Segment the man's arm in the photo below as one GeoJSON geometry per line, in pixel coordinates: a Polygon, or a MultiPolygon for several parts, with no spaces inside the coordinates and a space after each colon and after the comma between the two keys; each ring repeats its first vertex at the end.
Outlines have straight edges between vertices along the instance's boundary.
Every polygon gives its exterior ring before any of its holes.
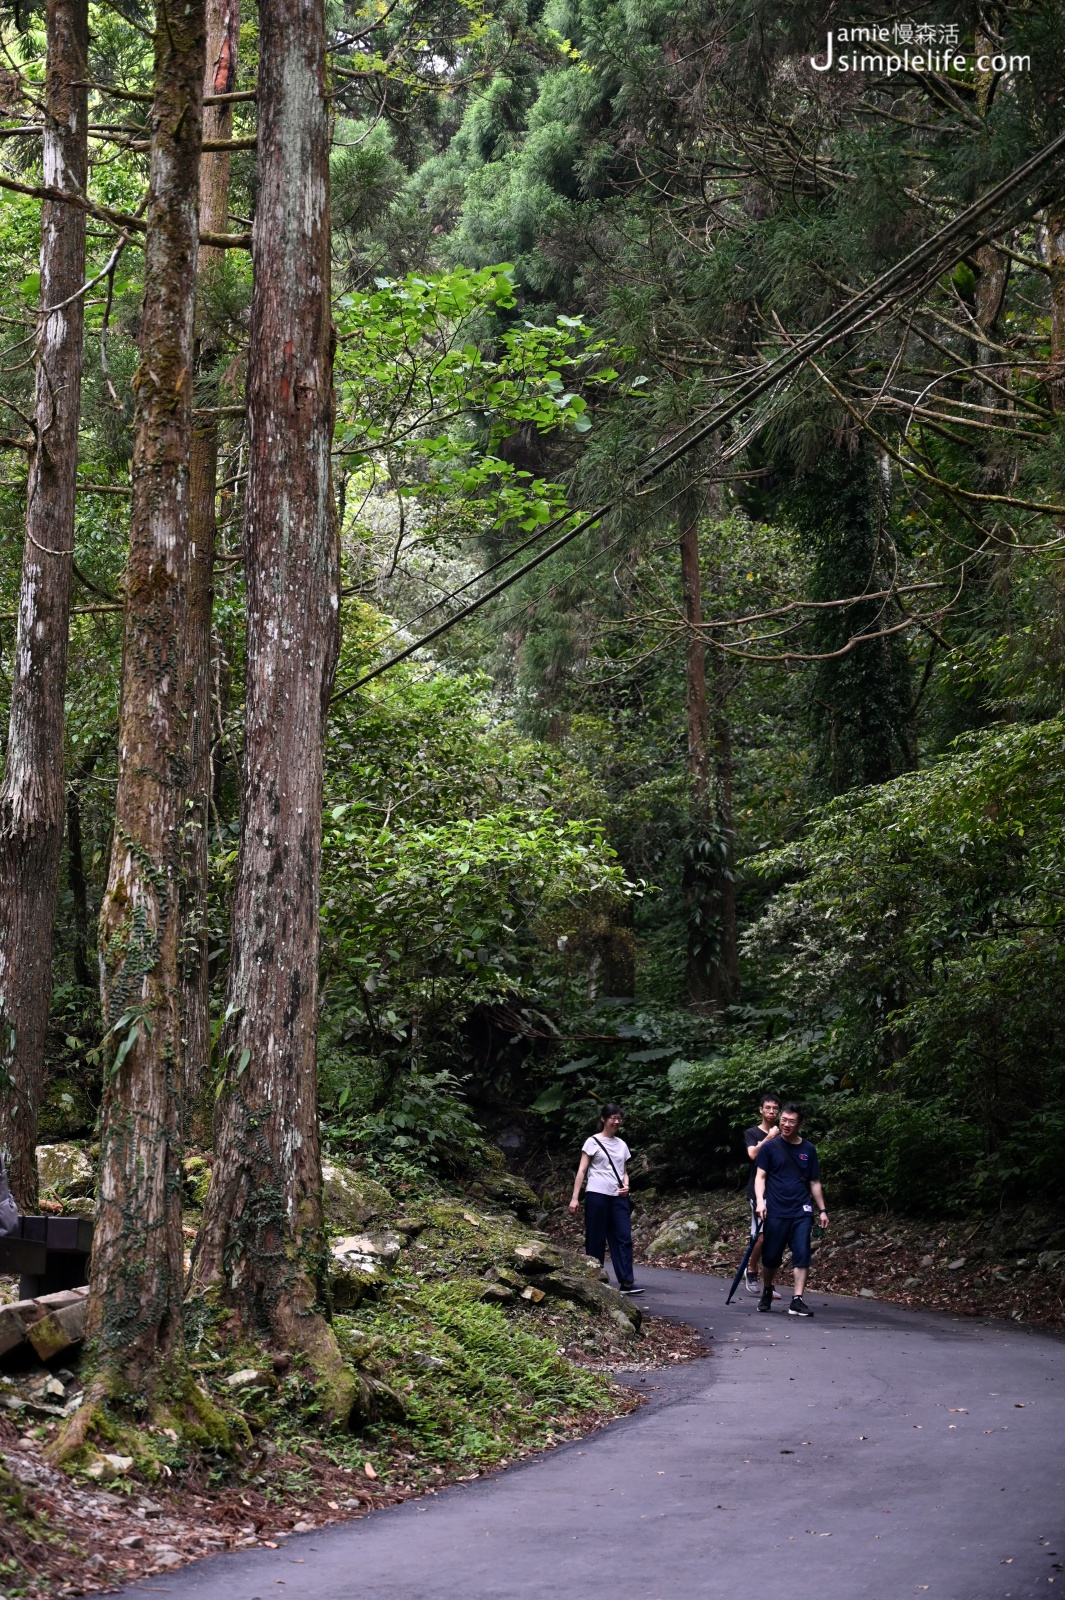
{"type": "Polygon", "coordinates": [[[773,1127],[761,1142],[755,1145],[747,1145],[748,1156],[752,1161],[756,1159],[758,1152],[779,1134],[779,1127],[773,1127]]]}
{"type": "Polygon", "coordinates": [[[766,1187],[766,1172],[764,1168],[757,1167],[755,1177],[755,1189],[756,1213],[764,1219],[766,1215],[765,1191],[766,1187]]]}
{"type": "Polygon", "coordinates": [[[819,1209],[821,1226],[826,1228],[829,1220],[827,1210],[825,1209],[823,1189],[820,1179],[814,1179],[809,1183],[812,1196],[819,1209]]]}

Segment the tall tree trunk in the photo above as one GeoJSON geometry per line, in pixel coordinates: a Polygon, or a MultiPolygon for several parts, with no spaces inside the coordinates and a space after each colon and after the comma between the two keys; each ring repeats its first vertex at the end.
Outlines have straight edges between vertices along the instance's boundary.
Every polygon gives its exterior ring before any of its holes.
{"type": "Polygon", "coordinates": [[[327,1410],[336,1418],[349,1411],[354,1388],[330,1330],[314,1309],[323,1236],[317,1106],[318,931],[324,726],[338,645],[338,540],[330,472],[333,403],[329,279],[328,141],[323,0],[261,0],[257,209],[253,237],[254,287],[248,379],[249,470],[245,514],[247,590],[246,691],[242,826],[234,899],[227,1029],[222,1041],[226,1075],[219,1105],[215,1158],[196,1273],[200,1285],[216,1285],[246,1329],[307,1352],[328,1384],[327,1410]]]}
{"type": "MultiPolygon", "coordinates": [[[[136,402],[114,835],[107,887],[100,917],[100,959],[103,1014],[111,1036],[113,1060],[105,1081],[98,1208],[87,1324],[97,1364],[91,1400],[149,1401],[180,1347],[183,1268],[181,1221],[181,1061],[178,896],[188,764],[190,705],[187,652],[191,576],[188,463],[192,401],[194,288],[205,44],[203,0],[158,0],[144,286],[136,402]]],[[[94,1406],[86,1404],[71,1431],[73,1446],[92,1423],[94,1406]]]]}
{"type": "MultiPolygon", "coordinates": [[[[187,812],[187,849],[182,899],[182,1005],[186,1111],[189,1133],[203,1144],[210,1135],[210,1115],[206,1102],[210,1041],[209,995],[210,985],[207,920],[208,846],[212,773],[211,750],[211,634],[214,588],[213,580],[216,534],[216,492],[219,430],[217,416],[199,417],[193,429],[189,464],[191,568],[189,643],[192,704],[190,755],[191,782],[187,812]]],[[[205,95],[229,94],[234,88],[240,25],[239,0],[208,0],[205,95]]],[[[200,166],[200,227],[203,232],[227,232],[230,159],[228,150],[203,153],[200,166]]],[[[199,250],[196,369],[209,372],[219,352],[204,303],[225,262],[223,252],[206,246],[199,250]]],[[[203,128],[204,140],[228,140],[232,133],[232,104],[205,106],[203,128]]]]}
{"type": "MultiPolygon", "coordinates": [[[[35,407],[36,447],[31,461],[6,768],[0,798],[0,1145],[10,1148],[12,1188],[23,1211],[35,1209],[37,1190],[35,1150],[51,983],[52,938],[63,831],[64,702],[67,666],[82,358],[85,213],[75,206],[43,202],[35,407]]],[[[46,94],[43,160],[45,182],[68,192],[84,193],[87,171],[87,0],[48,0],[46,94]]]]}
{"type": "Polygon", "coordinates": [[[1046,256],[1050,277],[1051,320],[1050,324],[1051,366],[1049,390],[1052,405],[1058,415],[1065,413],[1065,202],[1059,202],[1049,209],[1047,217],[1046,256]]]}
{"type": "Polygon", "coordinates": [[[702,582],[699,545],[699,501],[693,496],[684,498],[680,544],[682,583],[686,624],[686,695],[691,822],[685,858],[683,886],[688,906],[687,978],[689,1003],[707,1012],[734,1003],[738,996],[738,955],[731,804],[732,792],[731,737],[724,700],[724,684],[719,678],[711,728],[707,674],[707,647],[702,628],[702,582]]]}

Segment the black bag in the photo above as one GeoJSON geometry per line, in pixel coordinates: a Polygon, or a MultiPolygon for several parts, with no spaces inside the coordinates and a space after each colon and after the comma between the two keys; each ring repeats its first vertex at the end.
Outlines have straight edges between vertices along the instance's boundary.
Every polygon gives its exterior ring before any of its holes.
{"type": "Polygon", "coordinates": [[[20,1221],[18,1209],[11,1191],[2,1155],[0,1155],[0,1238],[18,1234],[20,1221]]]}

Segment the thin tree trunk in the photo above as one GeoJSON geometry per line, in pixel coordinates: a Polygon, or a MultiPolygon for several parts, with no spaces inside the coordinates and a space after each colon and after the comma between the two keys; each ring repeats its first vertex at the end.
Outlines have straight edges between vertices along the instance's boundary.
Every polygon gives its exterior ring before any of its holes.
{"type": "MultiPolygon", "coordinates": [[[[87,1323],[97,1365],[90,1401],[149,1402],[180,1348],[183,1266],[180,1200],[182,1058],[179,1016],[179,883],[188,763],[190,704],[187,649],[191,576],[188,462],[192,406],[193,322],[204,61],[204,0],[173,7],[160,0],[156,12],[153,105],[144,287],[136,402],[114,835],[107,887],[100,918],[101,1003],[112,1046],[103,1102],[99,1196],[87,1323]]],[[[94,1406],[86,1403],[64,1441],[74,1449],[92,1424],[94,1406]]]]}
{"type": "Polygon", "coordinates": [[[707,648],[702,628],[702,583],[699,546],[699,501],[685,496],[680,539],[681,572],[686,625],[686,695],[691,821],[684,866],[683,887],[688,907],[687,981],[689,1002],[694,1008],[711,1011],[733,1003],[739,994],[735,887],[732,857],[732,776],[731,737],[725,709],[723,684],[718,681],[712,744],[707,673],[707,648]]]}
{"type": "MultiPolygon", "coordinates": [[[[37,1193],[35,1150],[51,989],[52,940],[63,830],[64,701],[67,665],[82,357],[85,213],[75,206],[43,202],[35,408],[36,447],[30,469],[17,636],[5,776],[0,796],[0,1145],[10,1149],[12,1188],[23,1211],[35,1209],[37,1193]]],[[[67,192],[84,193],[87,173],[87,0],[49,0],[47,11],[46,113],[43,140],[44,181],[67,192]]]]}
{"type": "Polygon", "coordinates": [[[71,783],[66,792],[68,881],[73,904],[74,939],[73,964],[76,983],[89,988],[92,983],[92,973],[87,956],[88,932],[88,882],[85,868],[79,792],[76,783],[71,783]]]}
{"type": "MultiPolygon", "coordinates": [[[[210,1117],[206,1102],[210,1046],[210,982],[207,921],[208,847],[212,775],[211,700],[211,654],[216,518],[215,508],[219,435],[217,416],[201,417],[193,430],[189,462],[191,567],[189,650],[192,706],[189,803],[187,809],[187,849],[182,900],[182,1003],[186,1112],[189,1134],[201,1144],[210,1140],[210,1117]]],[[[208,0],[205,94],[229,94],[234,87],[240,24],[239,0],[208,0]]],[[[200,227],[203,232],[227,231],[230,158],[228,150],[203,153],[200,166],[200,227]]],[[[210,371],[219,349],[204,311],[204,298],[224,266],[224,252],[203,246],[199,252],[197,370],[210,371]]],[[[232,104],[206,106],[202,131],[205,140],[228,140],[232,133],[232,104]]]]}
{"type": "Polygon", "coordinates": [[[1051,366],[1049,390],[1052,405],[1058,415],[1065,413],[1065,204],[1059,203],[1049,210],[1047,218],[1046,249],[1048,267],[1050,275],[1050,330],[1051,366]]]}
{"type": "Polygon", "coordinates": [[[257,209],[253,237],[254,287],[248,379],[249,471],[245,507],[247,598],[245,739],[241,838],[233,907],[233,933],[227,1011],[232,1019],[222,1040],[226,1074],[219,1110],[214,1166],[196,1272],[200,1285],[216,1285],[247,1330],[307,1352],[327,1384],[326,1410],[337,1419],[349,1412],[354,1387],[329,1328],[314,1310],[323,1237],[317,1107],[318,930],[324,725],[338,646],[338,540],[331,481],[332,391],[325,30],[322,0],[261,0],[257,209]]]}

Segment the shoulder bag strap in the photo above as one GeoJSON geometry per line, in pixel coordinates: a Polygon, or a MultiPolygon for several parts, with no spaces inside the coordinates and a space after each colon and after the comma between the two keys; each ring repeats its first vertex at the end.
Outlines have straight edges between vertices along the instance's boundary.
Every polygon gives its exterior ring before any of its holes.
{"type": "Polygon", "coordinates": [[[623,1179],[618,1173],[617,1169],[609,1153],[599,1139],[592,1135],[593,1141],[600,1149],[607,1158],[619,1187],[619,1189],[624,1186],[623,1179]]]}

